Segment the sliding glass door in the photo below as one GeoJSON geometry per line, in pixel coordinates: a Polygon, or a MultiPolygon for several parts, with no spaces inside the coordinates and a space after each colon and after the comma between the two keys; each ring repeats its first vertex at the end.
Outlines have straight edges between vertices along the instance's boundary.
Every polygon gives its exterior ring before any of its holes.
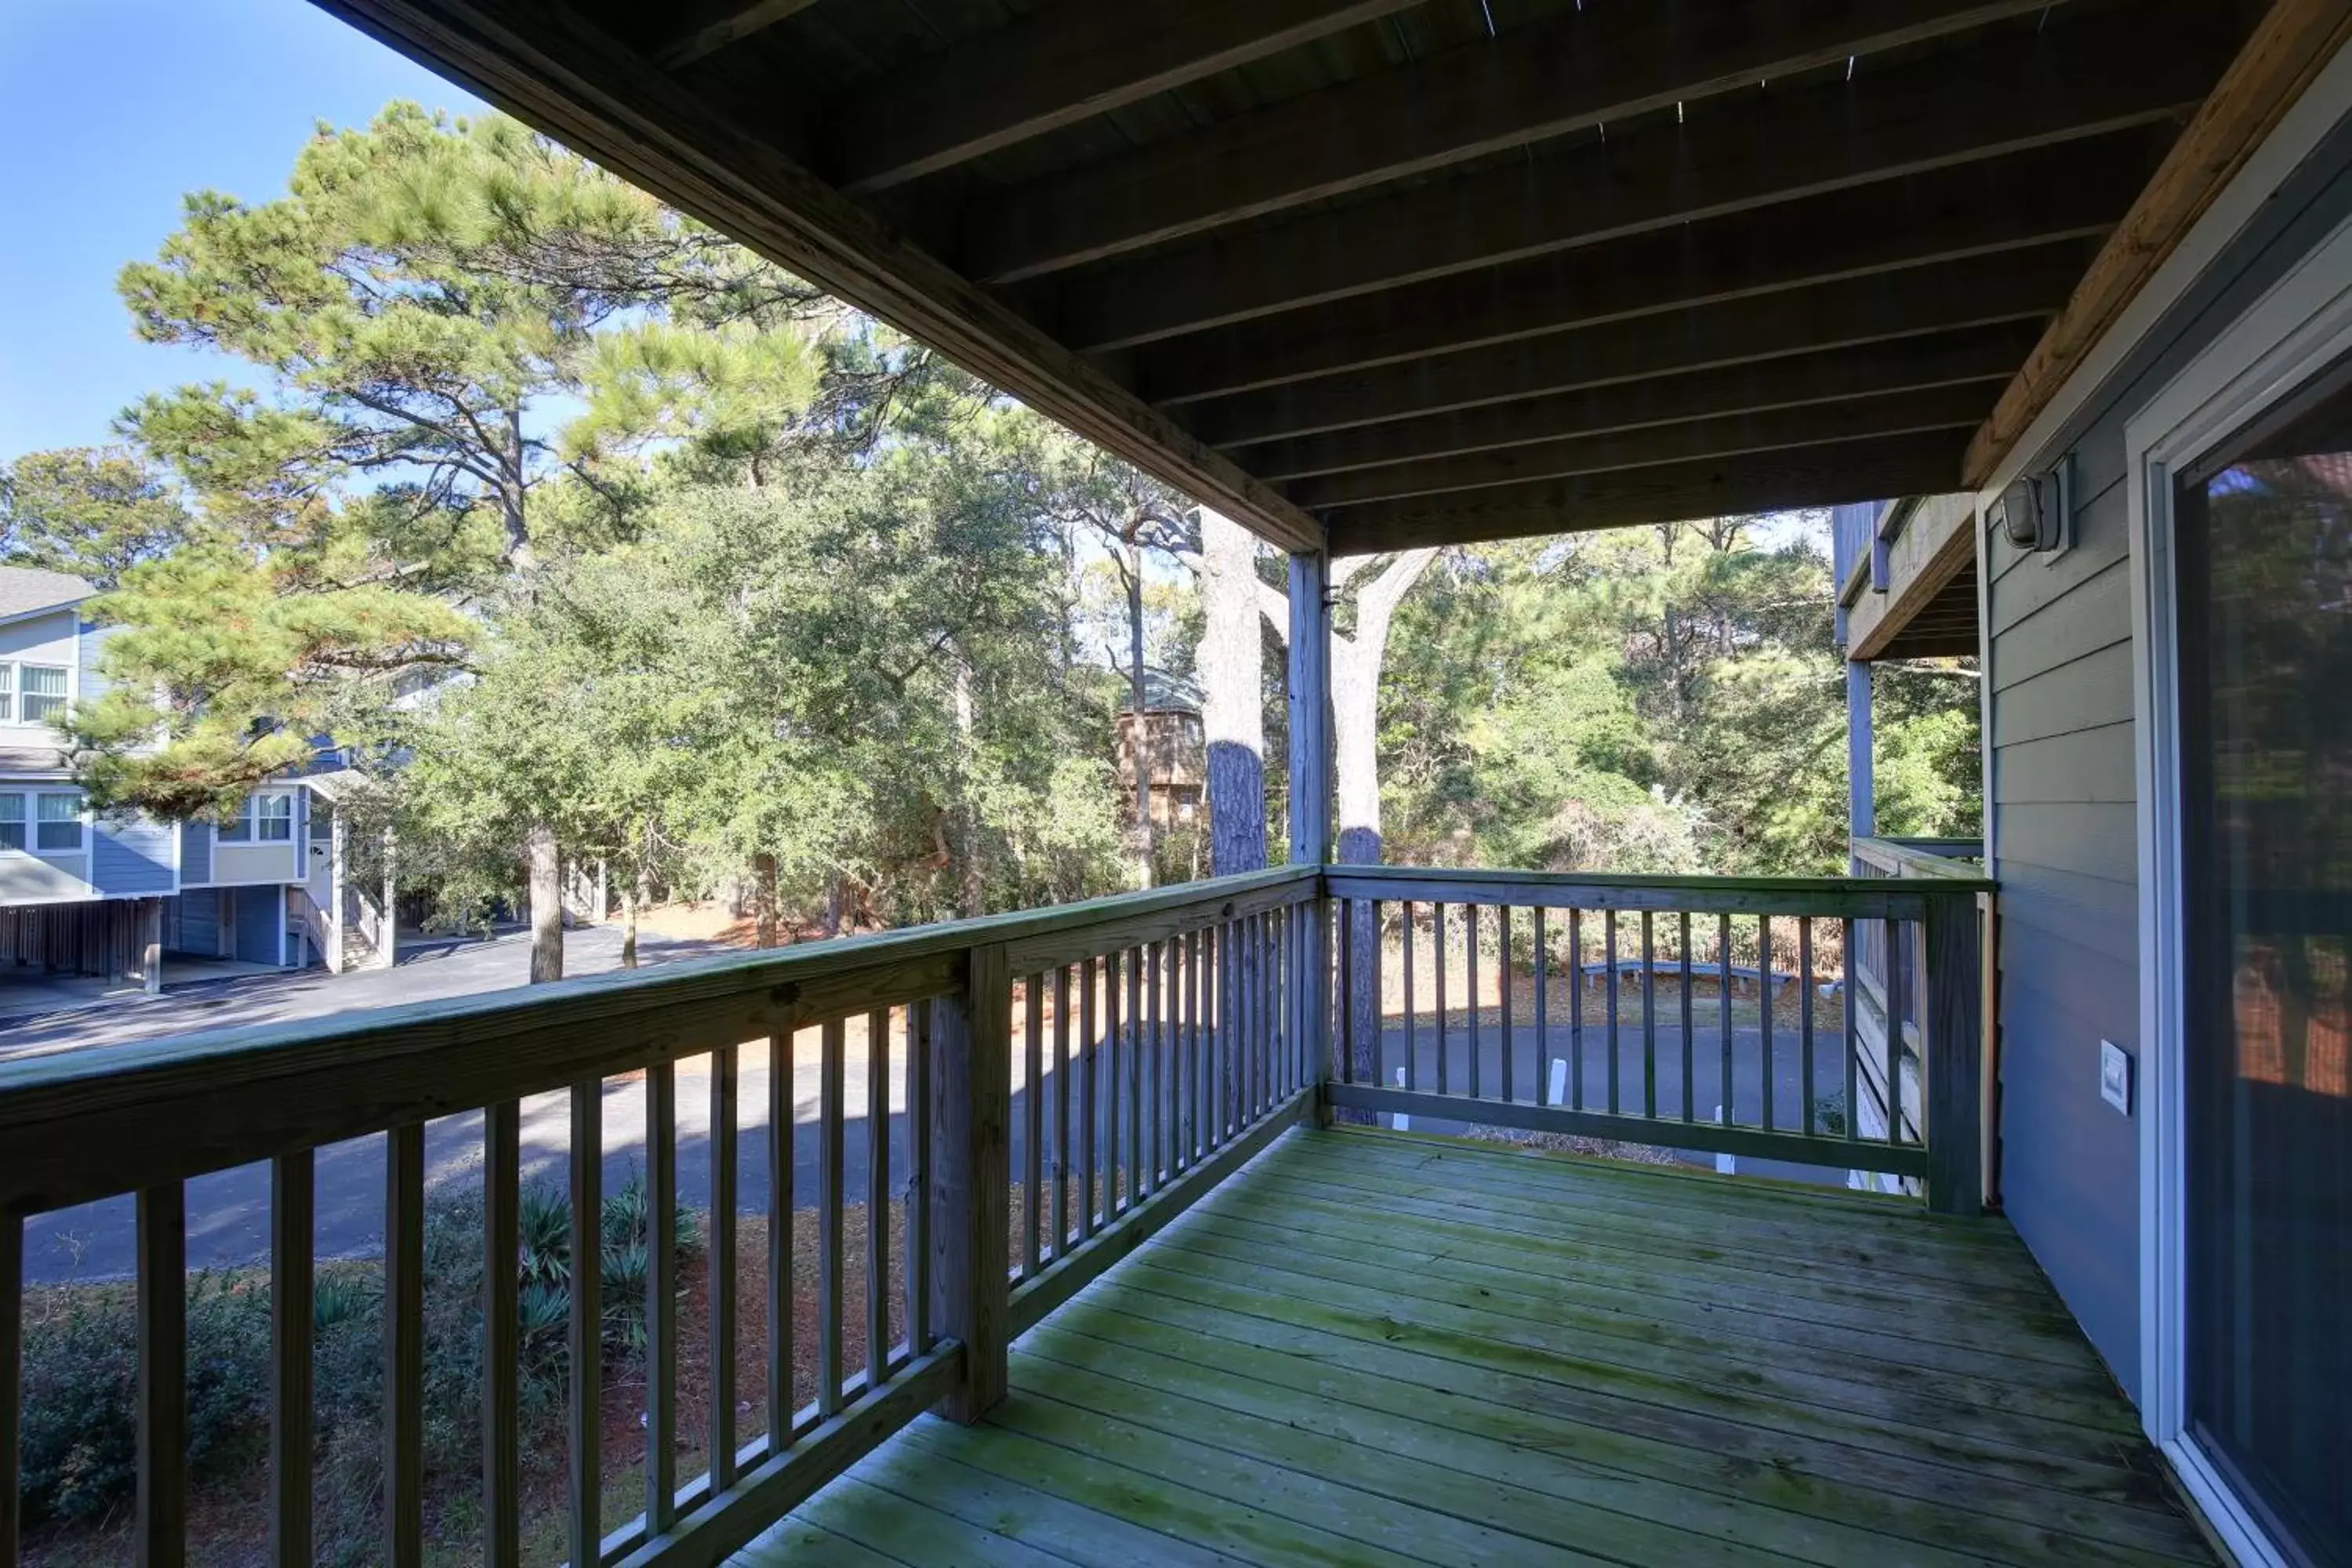
{"type": "Polygon", "coordinates": [[[2186,1384],[2189,1432],[2291,1561],[2352,1568],[2352,363],[2325,374],[2174,479],[2185,1047],[2186,1384]]]}

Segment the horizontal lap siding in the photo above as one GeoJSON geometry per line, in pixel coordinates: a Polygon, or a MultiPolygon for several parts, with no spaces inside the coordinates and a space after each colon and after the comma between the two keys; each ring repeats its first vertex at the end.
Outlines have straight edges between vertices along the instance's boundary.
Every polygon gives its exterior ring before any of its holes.
{"type": "Polygon", "coordinates": [[[2138,1049],[2137,797],[2126,420],[2352,209],[2352,135],[2343,130],[2286,184],[2266,212],[2146,340],[2043,459],[2070,457],[2075,537],[2056,558],[2029,556],[1993,536],[1986,544],[1993,834],[2001,889],[2002,1187],[2007,1211],[2114,1373],[2136,1394],[2138,1373],[2138,1127],[2099,1098],[2098,1046],[2102,1037],[2138,1049]]]}
{"type": "Polygon", "coordinates": [[[93,826],[93,880],[102,894],[110,896],[169,894],[173,889],[173,829],[172,826],[142,816],[118,822],[100,816],[93,826]]]}

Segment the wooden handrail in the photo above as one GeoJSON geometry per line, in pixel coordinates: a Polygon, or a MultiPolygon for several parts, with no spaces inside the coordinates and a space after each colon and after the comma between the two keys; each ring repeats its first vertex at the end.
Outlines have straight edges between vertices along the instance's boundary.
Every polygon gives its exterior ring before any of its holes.
{"type": "Polygon", "coordinates": [[[1932,878],[1954,884],[1969,884],[1981,890],[1993,891],[1997,884],[1984,875],[1981,866],[1959,857],[1963,854],[1981,856],[1981,841],[1958,838],[1902,838],[1858,837],[1851,840],[1851,853],[1857,861],[1894,878],[1932,878]]]}

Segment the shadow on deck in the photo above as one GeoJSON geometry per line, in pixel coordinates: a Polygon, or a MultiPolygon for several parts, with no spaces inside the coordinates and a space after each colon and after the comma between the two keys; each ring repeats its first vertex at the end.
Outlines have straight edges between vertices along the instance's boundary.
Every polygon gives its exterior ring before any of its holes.
{"type": "Polygon", "coordinates": [[[1013,1346],[1011,1396],[977,1427],[921,1417],[736,1558],[737,1564],[1207,1563],[2152,1563],[2214,1561],[2170,1496],[2132,1413],[2005,1222],[1934,1217],[1898,1201],[1350,1130],[1292,1133],[1013,1346]]]}

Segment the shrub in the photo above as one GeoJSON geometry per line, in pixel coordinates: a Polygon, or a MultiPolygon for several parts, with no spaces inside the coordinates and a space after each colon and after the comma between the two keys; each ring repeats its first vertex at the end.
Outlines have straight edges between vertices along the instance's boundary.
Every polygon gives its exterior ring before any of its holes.
{"type": "MultiPolygon", "coordinates": [[[[23,1500],[31,1521],[100,1522],[129,1504],[136,1491],[136,1292],[124,1284],[78,1286],[28,1297],[24,1342],[23,1500]]],[[[314,1394],[320,1557],[335,1564],[370,1562],[376,1546],[380,1501],[383,1309],[380,1265],[331,1260],[317,1265],[313,1282],[314,1394]]],[[[427,1491],[468,1494],[479,1471],[484,1263],[482,1200],[471,1194],[432,1199],[425,1221],[425,1455],[427,1491]]],[[[266,1272],[191,1276],[187,1289],[190,1484],[197,1488],[249,1473],[267,1453],[270,1375],[270,1297],[266,1272]]],[[[537,1185],[522,1194],[518,1258],[520,1422],[526,1453],[552,1451],[566,1400],[570,1302],[569,1201],[560,1190],[537,1185]]],[[[599,1216],[604,1356],[616,1363],[643,1349],[649,1206],[639,1177],[608,1196],[599,1216]]],[[[680,1211],[676,1242],[683,1255],[699,1247],[697,1223],[680,1211]]]]}

